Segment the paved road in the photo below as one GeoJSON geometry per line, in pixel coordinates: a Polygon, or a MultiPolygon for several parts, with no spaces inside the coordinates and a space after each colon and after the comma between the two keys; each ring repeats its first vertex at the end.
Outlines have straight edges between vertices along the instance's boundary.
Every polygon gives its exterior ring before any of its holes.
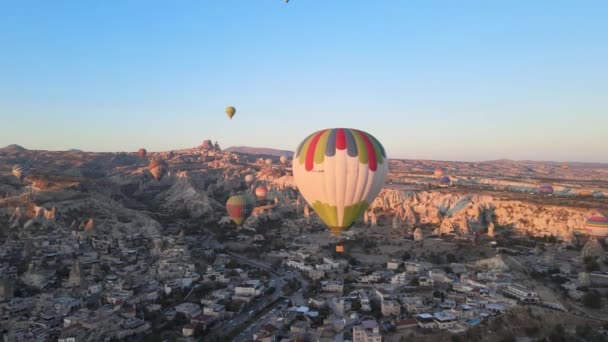
{"type": "Polygon", "coordinates": [[[253,311],[253,316],[259,312],[268,304],[276,300],[283,295],[283,286],[285,283],[279,273],[273,270],[271,266],[261,262],[251,260],[231,253],[226,253],[231,257],[240,262],[251,266],[269,271],[271,274],[271,281],[274,281],[275,291],[271,296],[266,296],[247,307],[243,312],[236,315],[229,320],[223,322],[214,328],[209,332],[204,340],[207,341],[217,336],[224,336],[241,325],[252,316],[249,312],[253,311]]]}

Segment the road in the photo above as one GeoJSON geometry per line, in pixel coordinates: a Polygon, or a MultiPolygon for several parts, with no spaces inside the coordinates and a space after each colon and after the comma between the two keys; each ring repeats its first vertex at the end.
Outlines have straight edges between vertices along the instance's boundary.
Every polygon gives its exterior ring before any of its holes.
{"type": "Polygon", "coordinates": [[[249,306],[242,312],[236,315],[228,322],[224,321],[220,324],[212,329],[207,335],[204,341],[208,341],[219,336],[225,336],[233,330],[237,328],[250,318],[254,315],[258,314],[263,308],[277,299],[284,294],[282,289],[285,282],[279,273],[274,270],[270,265],[248,259],[232,253],[227,253],[227,255],[240,262],[257,268],[269,271],[271,275],[271,281],[274,281],[275,291],[271,296],[266,296],[259,300],[254,302],[254,304],[249,306]],[[253,311],[253,315],[248,314],[253,311]]]}

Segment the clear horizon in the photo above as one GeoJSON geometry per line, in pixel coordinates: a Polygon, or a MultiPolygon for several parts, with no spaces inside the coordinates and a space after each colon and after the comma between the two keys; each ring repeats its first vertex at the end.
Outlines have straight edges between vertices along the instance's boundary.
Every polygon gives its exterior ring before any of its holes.
{"type": "Polygon", "coordinates": [[[315,130],[331,127],[356,127],[372,134],[382,143],[391,158],[472,161],[505,159],[565,162],[608,162],[608,96],[608,44],[603,43],[608,32],[608,3],[601,1],[578,3],[563,1],[539,1],[532,3],[465,1],[411,1],[387,0],[382,2],[293,0],[286,4],[281,0],[251,1],[226,0],[167,4],[158,1],[102,2],[88,5],[78,1],[24,3],[20,2],[0,3],[0,116],[0,147],[15,143],[30,149],[129,152],[145,146],[150,152],[195,147],[207,138],[223,146],[256,146],[294,151],[302,139],[315,130]],[[232,121],[223,112],[230,104],[238,109],[232,121]]]}

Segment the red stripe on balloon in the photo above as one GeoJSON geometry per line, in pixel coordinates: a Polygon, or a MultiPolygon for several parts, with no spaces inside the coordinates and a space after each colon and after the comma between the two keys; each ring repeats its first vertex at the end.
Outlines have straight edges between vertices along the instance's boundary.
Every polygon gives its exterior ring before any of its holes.
{"type": "Polygon", "coordinates": [[[377,158],[376,153],[374,147],[372,143],[366,134],[360,131],[356,131],[362,138],[366,146],[368,153],[368,157],[369,167],[371,171],[376,171],[377,167],[377,158]]]}
{"type": "Polygon", "coordinates": [[[336,139],[336,148],[339,150],[344,150],[347,148],[346,137],[344,131],[344,129],[340,128],[337,130],[336,139]]]}
{"type": "Polygon", "coordinates": [[[315,151],[319,140],[323,134],[326,130],[322,130],[317,133],[317,134],[312,140],[308,148],[306,157],[305,166],[306,171],[312,171],[314,167],[314,163],[315,151]]]}

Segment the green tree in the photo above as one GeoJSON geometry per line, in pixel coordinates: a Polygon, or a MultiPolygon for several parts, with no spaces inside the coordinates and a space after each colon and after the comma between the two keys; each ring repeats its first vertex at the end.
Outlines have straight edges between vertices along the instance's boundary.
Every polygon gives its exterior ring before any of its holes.
{"type": "Polygon", "coordinates": [[[602,306],[602,299],[600,293],[594,290],[590,291],[589,291],[582,297],[582,301],[585,306],[594,309],[600,309],[602,306]]]}

